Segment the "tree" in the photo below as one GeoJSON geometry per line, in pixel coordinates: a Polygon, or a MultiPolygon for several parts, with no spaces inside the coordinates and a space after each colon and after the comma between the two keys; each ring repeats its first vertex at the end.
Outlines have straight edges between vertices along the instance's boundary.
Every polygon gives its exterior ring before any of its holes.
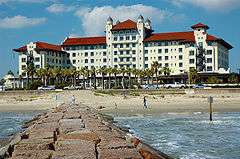
{"type": "Polygon", "coordinates": [[[126,73],[128,74],[128,78],[129,88],[130,90],[132,86],[131,78],[132,70],[129,66],[126,70],[126,73]]]}
{"type": "Polygon", "coordinates": [[[96,70],[94,66],[90,71],[91,78],[95,79],[94,80],[94,89],[96,90],[97,89],[96,86],[96,70]]]}
{"type": "Polygon", "coordinates": [[[207,83],[210,84],[217,84],[221,82],[216,76],[209,76],[207,80],[207,83]]]}
{"type": "Polygon", "coordinates": [[[27,74],[28,82],[29,84],[29,75],[31,78],[31,82],[33,83],[35,72],[36,74],[36,69],[33,63],[29,63],[26,70],[27,74]]]}
{"type": "Polygon", "coordinates": [[[171,69],[167,67],[163,67],[162,72],[163,72],[165,76],[169,76],[171,72],[171,69]]]}
{"type": "Polygon", "coordinates": [[[111,89],[111,76],[114,72],[113,68],[109,67],[110,68],[106,68],[108,69],[106,70],[108,74],[109,78],[108,83],[108,88],[111,89]]]}
{"type": "Polygon", "coordinates": [[[122,75],[122,88],[125,89],[125,77],[126,71],[125,67],[121,67],[120,71],[122,75]]]}
{"type": "Polygon", "coordinates": [[[228,82],[231,83],[238,83],[238,78],[235,74],[231,74],[228,78],[228,82]]]}
{"type": "Polygon", "coordinates": [[[106,67],[102,67],[98,70],[98,74],[99,72],[102,76],[102,89],[106,88],[104,86],[104,78],[107,72],[107,71],[106,67]]]}
{"type": "Polygon", "coordinates": [[[39,79],[40,77],[43,84],[44,83],[45,75],[45,71],[46,73],[45,69],[41,68],[36,71],[36,75],[39,79]]]}
{"type": "Polygon", "coordinates": [[[114,84],[115,82],[114,86],[116,89],[117,85],[117,75],[119,72],[120,71],[116,68],[112,68],[112,72],[114,75],[114,82],[115,80],[114,84]]]}
{"type": "Polygon", "coordinates": [[[86,83],[87,69],[84,67],[82,67],[79,72],[79,74],[83,76],[83,88],[86,89],[86,83]]]}
{"type": "Polygon", "coordinates": [[[190,78],[189,76],[190,80],[190,84],[196,84],[194,83],[199,82],[200,78],[198,73],[196,69],[195,68],[191,68],[189,74],[190,78]]]}
{"type": "Polygon", "coordinates": [[[156,81],[157,83],[157,88],[158,86],[158,70],[160,66],[160,64],[156,61],[154,61],[151,66],[151,68],[155,74],[156,81]]]}

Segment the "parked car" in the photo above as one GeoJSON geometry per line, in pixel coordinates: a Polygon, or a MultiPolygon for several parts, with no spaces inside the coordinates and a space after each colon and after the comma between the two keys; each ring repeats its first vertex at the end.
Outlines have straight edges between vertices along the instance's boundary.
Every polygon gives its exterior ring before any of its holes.
{"type": "Polygon", "coordinates": [[[38,87],[38,90],[46,91],[49,90],[55,90],[55,86],[40,86],[42,87],[38,87]]]}
{"type": "Polygon", "coordinates": [[[144,89],[159,89],[160,87],[160,85],[154,84],[146,84],[141,87],[144,89]]]}
{"type": "Polygon", "coordinates": [[[194,89],[199,89],[207,87],[202,84],[196,84],[194,85],[193,86],[194,89]]]}
{"type": "Polygon", "coordinates": [[[186,88],[186,85],[182,83],[176,82],[173,84],[164,84],[164,88],[170,89],[171,88],[180,88],[181,89],[186,88]]]}
{"type": "Polygon", "coordinates": [[[81,86],[74,86],[72,85],[70,86],[65,87],[62,89],[67,90],[79,90],[84,88],[81,86]]]}

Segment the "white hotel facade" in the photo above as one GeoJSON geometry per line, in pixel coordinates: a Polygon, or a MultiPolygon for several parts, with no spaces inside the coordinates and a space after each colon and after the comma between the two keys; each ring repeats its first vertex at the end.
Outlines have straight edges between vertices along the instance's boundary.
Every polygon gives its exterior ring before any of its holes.
{"type": "Polygon", "coordinates": [[[33,62],[36,68],[45,68],[47,64],[52,67],[58,67],[65,68],[74,67],[78,70],[84,67],[90,68],[111,67],[121,68],[122,67],[129,67],[143,70],[144,69],[151,68],[151,64],[156,61],[160,64],[160,68],[167,67],[171,69],[171,74],[176,75],[188,72],[190,68],[196,68],[199,72],[208,73],[225,73],[229,72],[229,51],[233,47],[223,40],[207,33],[209,27],[201,23],[192,26],[192,31],[160,33],[154,33],[149,18],[145,21],[143,17],[139,16],[136,22],[131,20],[127,20],[122,22],[117,21],[115,24],[110,16],[108,19],[106,25],[105,36],[94,37],[66,38],[61,45],[55,45],[42,42],[32,42],[24,46],[13,50],[19,53],[19,74],[25,76],[25,70],[29,61],[33,62]]]}

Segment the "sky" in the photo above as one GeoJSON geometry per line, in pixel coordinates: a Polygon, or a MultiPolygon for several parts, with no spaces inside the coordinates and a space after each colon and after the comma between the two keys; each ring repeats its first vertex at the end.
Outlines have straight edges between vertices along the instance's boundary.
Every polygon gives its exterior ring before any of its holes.
{"type": "Polygon", "coordinates": [[[230,52],[230,66],[231,70],[236,72],[240,65],[240,0],[0,0],[0,79],[11,69],[16,75],[18,68],[18,54],[12,51],[13,48],[17,48],[26,44],[32,41],[41,41],[56,44],[61,44],[66,37],[70,37],[104,35],[104,29],[107,17],[111,16],[116,23],[117,19],[121,21],[129,19],[136,20],[141,13],[144,18],[149,18],[152,22],[155,33],[162,32],[189,31],[191,26],[199,22],[206,24],[210,27],[208,33],[223,39],[229,43],[234,47],[230,52]]]}

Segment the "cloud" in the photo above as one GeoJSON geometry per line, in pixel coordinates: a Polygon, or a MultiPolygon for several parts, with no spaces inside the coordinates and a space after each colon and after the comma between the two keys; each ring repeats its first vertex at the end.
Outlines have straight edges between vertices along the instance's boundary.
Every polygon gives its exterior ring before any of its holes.
{"type": "Polygon", "coordinates": [[[81,8],[76,11],[75,14],[77,16],[81,19],[84,32],[88,35],[96,35],[103,34],[103,33],[105,29],[106,20],[110,15],[115,21],[117,20],[124,21],[122,20],[131,19],[136,20],[139,15],[141,14],[146,18],[150,17],[149,18],[156,24],[160,24],[163,20],[171,17],[175,15],[172,13],[166,10],[162,10],[151,6],[147,6],[142,4],[136,4],[138,5],[124,6],[125,5],[121,6],[114,7],[110,6],[106,6],[91,8],[81,8]]]}
{"type": "Polygon", "coordinates": [[[197,6],[205,9],[208,10],[220,11],[220,12],[224,11],[228,11],[240,7],[240,0],[170,0],[171,3],[177,6],[183,6],[187,4],[189,4],[197,6]]]}
{"type": "Polygon", "coordinates": [[[63,4],[52,4],[51,6],[47,7],[47,10],[52,13],[57,13],[68,12],[73,11],[77,8],[73,6],[67,6],[63,4]]]}
{"type": "Polygon", "coordinates": [[[12,28],[10,29],[21,28],[34,26],[44,23],[46,20],[46,18],[29,18],[24,16],[18,15],[17,16],[11,17],[7,17],[3,19],[0,19],[0,28],[12,28]]]}

